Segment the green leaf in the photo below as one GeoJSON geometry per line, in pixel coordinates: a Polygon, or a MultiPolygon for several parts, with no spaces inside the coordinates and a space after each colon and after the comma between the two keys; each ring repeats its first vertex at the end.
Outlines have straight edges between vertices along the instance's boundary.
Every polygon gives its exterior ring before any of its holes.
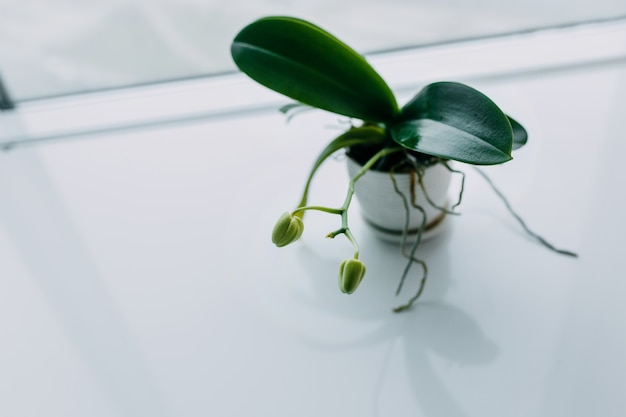
{"type": "Polygon", "coordinates": [[[237,66],[251,78],[265,86],[302,103],[339,114],[374,122],[388,122],[398,115],[398,108],[394,95],[386,83],[364,58],[344,43],[322,29],[304,20],[286,17],[266,17],[252,23],[243,29],[235,38],[231,47],[231,54],[237,66]]]}
{"type": "Polygon", "coordinates": [[[513,141],[512,127],[506,115],[487,97],[473,88],[459,83],[440,82],[428,85],[402,109],[397,123],[390,127],[392,138],[403,147],[422,153],[477,165],[488,165],[499,164],[510,160],[513,141]]]}
{"type": "Polygon", "coordinates": [[[513,135],[513,140],[512,149],[515,150],[520,148],[526,144],[528,139],[528,134],[524,127],[518,122],[509,116],[507,116],[512,127],[513,135]]]}

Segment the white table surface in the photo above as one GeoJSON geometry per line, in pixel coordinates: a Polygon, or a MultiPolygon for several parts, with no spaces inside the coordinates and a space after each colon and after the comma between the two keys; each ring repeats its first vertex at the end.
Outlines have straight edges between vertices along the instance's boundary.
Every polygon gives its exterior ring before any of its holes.
{"type": "MultiPolygon", "coordinates": [[[[356,203],[351,219],[369,272],[358,291],[350,297],[338,292],[337,268],[352,252],[345,239],[326,240],[323,235],[337,227],[337,217],[309,212],[302,241],[278,250],[268,237],[277,217],[296,203],[313,157],[335,133],[336,117],[320,113],[304,115],[287,124],[278,112],[111,134],[20,148],[0,154],[0,416],[313,416],[547,416],[622,416],[626,414],[626,255],[626,200],[622,157],[625,153],[626,67],[624,61],[473,82],[528,128],[530,144],[515,153],[512,163],[486,169],[531,227],[558,246],[579,252],[579,260],[555,255],[529,239],[478,175],[469,169],[461,216],[447,219],[444,233],[423,245],[418,254],[429,263],[430,276],[424,296],[412,311],[395,315],[390,309],[409,298],[416,285],[416,274],[400,297],[393,296],[404,262],[397,247],[378,241],[360,220],[356,203]]],[[[336,206],[342,203],[348,174],[339,158],[326,163],[312,189],[311,202],[336,206]]]]}

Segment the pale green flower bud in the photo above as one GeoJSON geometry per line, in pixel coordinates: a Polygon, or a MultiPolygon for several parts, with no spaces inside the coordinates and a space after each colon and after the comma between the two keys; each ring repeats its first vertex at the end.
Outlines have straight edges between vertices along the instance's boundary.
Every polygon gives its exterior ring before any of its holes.
{"type": "Polygon", "coordinates": [[[357,288],[365,275],[366,267],[362,261],[354,258],[350,258],[343,261],[340,266],[339,275],[339,288],[343,293],[352,294],[357,288]]]}
{"type": "Polygon", "coordinates": [[[295,216],[287,212],[280,217],[275,226],[272,233],[272,242],[278,247],[283,247],[299,239],[303,232],[304,226],[302,219],[298,216],[295,216]]]}

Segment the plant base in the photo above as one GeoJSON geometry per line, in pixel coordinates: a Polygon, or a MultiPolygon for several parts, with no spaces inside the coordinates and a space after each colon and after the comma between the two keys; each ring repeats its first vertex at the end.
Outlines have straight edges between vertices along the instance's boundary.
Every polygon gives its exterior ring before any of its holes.
{"type": "MultiPolygon", "coordinates": [[[[421,238],[428,239],[438,234],[442,229],[449,203],[448,190],[451,179],[451,171],[442,164],[436,164],[425,168],[421,174],[413,173],[395,173],[376,171],[368,171],[355,185],[355,193],[359,204],[362,217],[380,239],[391,242],[401,243],[404,231],[407,230],[407,242],[415,242],[424,221],[424,228],[421,238]]],[[[362,166],[348,157],[347,161],[349,176],[354,176],[362,166]]]]}
{"type": "MultiPolygon", "coordinates": [[[[384,228],[375,224],[362,215],[364,221],[377,238],[384,241],[392,243],[401,243],[403,236],[403,230],[397,230],[384,228]]],[[[441,212],[439,216],[434,219],[427,224],[424,229],[421,236],[421,241],[425,241],[434,238],[444,231],[447,217],[446,212],[441,212]]],[[[419,228],[407,230],[406,237],[406,243],[411,243],[415,242],[419,234],[419,228]]]]}

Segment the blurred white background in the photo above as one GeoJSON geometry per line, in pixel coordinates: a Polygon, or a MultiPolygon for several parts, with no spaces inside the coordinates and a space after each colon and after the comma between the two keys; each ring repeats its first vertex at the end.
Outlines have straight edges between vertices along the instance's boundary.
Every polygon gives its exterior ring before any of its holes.
{"type": "Polygon", "coordinates": [[[314,2],[298,0],[235,0],[226,2],[213,0],[0,0],[0,74],[11,97],[16,101],[70,93],[199,76],[234,70],[229,53],[230,41],[240,28],[256,18],[271,14],[293,15],[313,21],[341,38],[362,53],[540,28],[626,15],[626,2],[619,0],[574,1],[568,0],[528,1],[464,0],[388,0],[384,2],[372,0],[345,1],[323,0],[314,2]]]}

